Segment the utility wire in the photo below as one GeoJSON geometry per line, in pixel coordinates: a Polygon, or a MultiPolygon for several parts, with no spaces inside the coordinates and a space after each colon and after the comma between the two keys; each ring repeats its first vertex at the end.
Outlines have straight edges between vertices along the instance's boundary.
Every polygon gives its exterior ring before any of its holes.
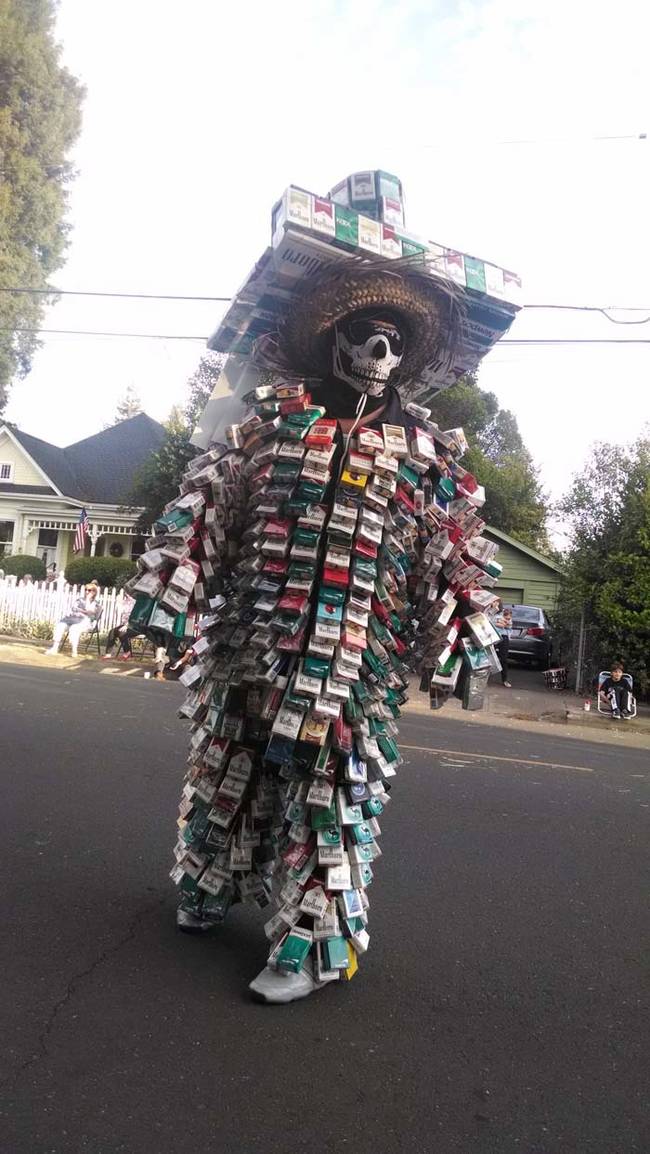
{"type": "MultiPolygon", "coordinates": [[[[21,288],[0,286],[0,292],[13,294],[22,293],[44,297],[99,297],[107,297],[128,300],[180,300],[213,301],[229,304],[233,297],[196,297],[190,294],[142,292],[100,292],[78,288],[21,288]]],[[[523,305],[523,309],[553,309],[569,313],[598,313],[613,324],[648,324],[650,320],[650,305],[643,307],[639,306],[611,305],[602,306],[592,305],[540,305],[523,305]],[[610,313],[648,313],[642,321],[624,321],[610,313]]]]}
{"type": "MultiPolygon", "coordinates": [[[[177,334],[141,333],[88,330],[75,330],[23,327],[16,328],[8,327],[0,327],[0,332],[68,335],[112,338],[195,341],[205,343],[209,338],[204,335],[177,334]]],[[[504,345],[519,346],[568,345],[650,345],[650,338],[551,338],[527,339],[503,338],[497,342],[499,348],[504,345]]]]}
{"type": "Polygon", "coordinates": [[[159,340],[175,340],[198,341],[205,343],[209,338],[205,336],[180,334],[163,334],[84,330],[74,330],[28,327],[0,327],[0,332],[7,332],[41,334],[51,334],[81,336],[146,339],[159,340]]]}
{"type": "Polygon", "coordinates": [[[605,307],[552,304],[525,304],[522,309],[574,311],[600,314],[611,323],[621,325],[634,325],[645,324],[650,321],[650,308],[642,308],[638,307],[628,308],[621,306],[609,306],[605,307]],[[625,320],[609,315],[613,311],[644,312],[649,314],[641,319],[625,320]]]}
{"type": "Polygon", "coordinates": [[[207,296],[118,292],[89,291],[75,290],[63,290],[52,288],[0,287],[0,292],[10,294],[18,294],[56,296],[66,296],[99,297],[133,299],[170,300],[216,302],[230,302],[233,297],[217,296],[207,296]]]}

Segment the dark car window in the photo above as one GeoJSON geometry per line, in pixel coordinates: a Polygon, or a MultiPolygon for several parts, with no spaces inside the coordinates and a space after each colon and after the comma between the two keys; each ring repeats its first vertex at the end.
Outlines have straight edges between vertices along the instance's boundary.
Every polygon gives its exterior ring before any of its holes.
{"type": "Polygon", "coordinates": [[[514,605],[512,609],[513,623],[543,624],[543,616],[542,612],[539,608],[519,605],[514,605]]]}

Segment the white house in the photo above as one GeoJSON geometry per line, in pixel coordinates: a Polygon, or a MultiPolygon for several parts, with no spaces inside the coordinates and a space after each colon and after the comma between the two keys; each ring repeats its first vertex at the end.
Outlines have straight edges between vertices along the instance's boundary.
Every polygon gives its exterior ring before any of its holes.
{"type": "Polygon", "coordinates": [[[144,414],[140,414],[63,449],[27,434],[12,425],[0,423],[0,567],[2,556],[17,553],[40,556],[48,566],[54,563],[60,572],[72,556],[72,547],[81,509],[85,507],[90,524],[90,541],[86,551],[92,555],[131,558],[143,552],[143,542],[135,527],[140,510],[129,506],[131,491],[136,473],[148,456],[160,447],[164,436],[163,426],[144,414]]]}

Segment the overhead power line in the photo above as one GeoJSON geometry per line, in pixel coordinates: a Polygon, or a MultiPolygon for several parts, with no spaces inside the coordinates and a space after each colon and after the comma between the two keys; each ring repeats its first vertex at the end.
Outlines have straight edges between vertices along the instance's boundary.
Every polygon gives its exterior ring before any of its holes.
{"type": "MultiPolygon", "coordinates": [[[[206,335],[143,333],[110,331],[58,329],[30,327],[0,327],[0,332],[97,337],[125,339],[170,340],[205,342],[209,339],[206,335]]],[[[517,346],[578,345],[650,345],[650,338],[530,338],[526,339],[504,338],[498,341],[498,348],[504,345],[517,346]]]]}
{"type": "Polygon", "coordinates": [[[98,337],[161,340],[176,340],[199,341],[204,343],[209,339],[205,336],[181,334],[161,334],[87,330],[75,330],[29,327],[0,327],[0,332],[13,332],[17,333],[46,334],[98,337]]]}
{"type": "Polygon", "coordinates": [[[622,306],[608,306],[604,307],[594,306],[584,306],[553,304],[525,304],[523,309],[546,310],[574,311],[599,314],[612,323],[620,325],[634,325],[645,324],[650,321],[650,307],[642,308],[636,307],[626,308],[622,306]],[[643,318],[626,320],[609,315],[614,311],[631,312],[643,312],[648,314],[643,318]]]}
{"type": "MultiPolygon", "coordinates": [[[[12,287],[0,287],[0,293],[52,296],[71,296],[122,299],[167,300],[179,301],[229,303],[233,298],[229,296],[208,296],[185,294],[168,294],[138,293],[115,291],[43,289],[42,288],[12,287]]],[[[525,303],[523,310],[545,310],[570,311],[599,314],[614,324],[625,325],[645,324],[650,322],[650,306],[592,306],[552,303],[525,303]],[[642,319],[626,320],[610,315],[615,312],[641,312],[648,314],[642,319]]]]}
{"type": "Polygon", "coordinates": [[[53,288],[12,287],[0,287],[0,292],[10,294],[19,294],[53,296],[76,296],[133,299],[193,301],[214,302],[229,302],[233,298],[229,296],[210,296],[121,292],[85,290],[64,290],[53,288]]]}

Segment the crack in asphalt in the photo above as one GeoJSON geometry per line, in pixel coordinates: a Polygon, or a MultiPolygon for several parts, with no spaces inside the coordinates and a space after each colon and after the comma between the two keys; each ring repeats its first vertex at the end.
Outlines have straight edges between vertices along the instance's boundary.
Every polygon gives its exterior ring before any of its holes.
{"type": "Polygon", "coordinates": [[[35,1066],[48,1056],[47,1042],[55,1027],[59,1016],[75,995],[82,981],[96,971],[105,961],[114,956],[135,938],[142,919],[166,902],[168,897],[167,893],[156,901],[150,902],[133,915],[123,936],[114,944],[106,947],[89,965],[71,976],[62,995],[53,1005],[37,1038],[38,1051],[24,1061],[0,1081],[0,1090],[8,1087],[29,1069],[35,1066]]]}

